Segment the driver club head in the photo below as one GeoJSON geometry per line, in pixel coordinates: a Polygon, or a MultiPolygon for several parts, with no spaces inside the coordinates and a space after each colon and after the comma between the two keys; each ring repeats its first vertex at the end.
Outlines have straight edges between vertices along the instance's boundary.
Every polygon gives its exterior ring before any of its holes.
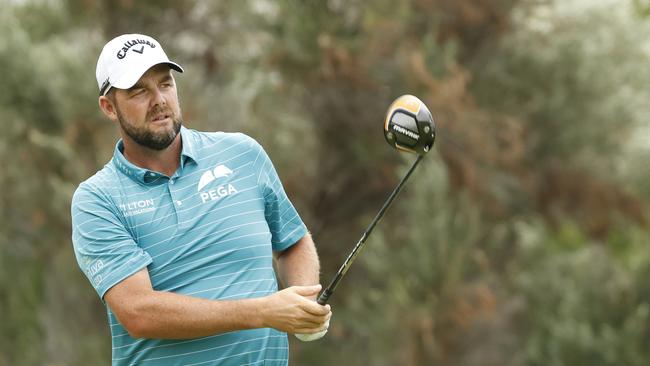
{"type": "Polygon", "coordinates": [[[397,149],[421,155],[425,154],[430,151],[434,143],[435,137],[435,123],[429,110],[423,102],[415,96],[406,94],[399,97],[390,105],[386,115],[384,127],[384,135],[388,143],[397,149]]]}

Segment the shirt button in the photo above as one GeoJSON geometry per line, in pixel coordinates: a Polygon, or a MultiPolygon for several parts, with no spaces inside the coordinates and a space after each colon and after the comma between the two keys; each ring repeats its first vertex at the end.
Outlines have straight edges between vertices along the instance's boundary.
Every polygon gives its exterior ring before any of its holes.
{"type": "Polygon", "coordinates": [[[173,185],[175,181],[174,179],[170,179],[170,184],[172,184],[173,185]]]}
{"type": "Polygon", "coordinates": [[[179,200],[175,202],[177,203],[176,204],[179,206],[183,205],[181,204],[183,203],[179,200]]]}

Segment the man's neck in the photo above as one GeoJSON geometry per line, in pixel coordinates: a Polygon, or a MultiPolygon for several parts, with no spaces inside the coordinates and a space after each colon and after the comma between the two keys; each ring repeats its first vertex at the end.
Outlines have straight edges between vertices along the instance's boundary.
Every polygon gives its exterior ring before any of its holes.
{"type": "Polygon", "coordinates": [[[124,149],[123,153],[126,159],[133,164],[142,168],[158,172],[170,177],[175,173],[178,168],[180,161],[180,156],[182,148],[182,143],[181,134],[179,133],[171,144],[166,148],[162,150],[156,150],[145,147],[132,140],[127,136],[123,136],[124,149]]]}

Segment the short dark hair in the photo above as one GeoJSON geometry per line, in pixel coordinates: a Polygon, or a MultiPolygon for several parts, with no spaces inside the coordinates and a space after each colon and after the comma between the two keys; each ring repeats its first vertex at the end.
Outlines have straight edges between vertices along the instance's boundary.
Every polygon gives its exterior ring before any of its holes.
{"type": "Polygon", "coordinates": [[[114,104],[116,104],[115,89],[116,88],[112,88],[103,96],[105,96],[114,104]]]}

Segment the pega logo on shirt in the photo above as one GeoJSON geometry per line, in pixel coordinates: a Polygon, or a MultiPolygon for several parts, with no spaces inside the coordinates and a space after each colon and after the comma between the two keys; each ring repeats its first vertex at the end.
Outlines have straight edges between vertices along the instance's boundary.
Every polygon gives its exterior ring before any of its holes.
{"type": "Polygon", "coordinates": [[[212,170],[209,170],[203,173],[199,181],[197,188],[197,192],[199,192],[206,186],[218,178],[227,177],[233,174],[233,171],[224,165],[219,165],[212,170]]]}
{"type": "Polygon", "coordinates": [[[225,165],[219,165],[214,168],[203,173],[197,186],[197,192],[200,192],[200,196],[203,203],[220,199],[221,198],[238,192],[232,184],[220,185],[215,188],[202,192],[201,190],[218,178],[227,177],[233,174],[233,171],[225,165]]]}
{"type": "Polygon", "coordinates": [[[125,204],[120,204],[119,207],[123,213],[125,217],[134,216],[153,211],[156,209],[153,199],[144,199],[146,200],[141,200],[129,202],[125,204]]]}
{"type": "Polygon", "coordinates": [[[238,192],[231,183],[226,185],[221,185],[213,189],[211,189],[205,192],[200,192],[202,203],[209,201],[213,201],[238,192]]]}

